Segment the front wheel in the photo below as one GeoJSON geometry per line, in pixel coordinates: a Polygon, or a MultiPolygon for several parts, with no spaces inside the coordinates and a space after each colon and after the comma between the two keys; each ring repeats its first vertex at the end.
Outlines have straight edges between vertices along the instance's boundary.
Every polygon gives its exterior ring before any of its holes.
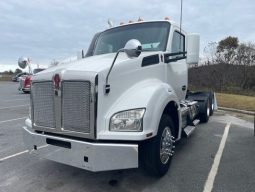
{"type": "Polygon", "coordinates": [[[157,136],[145,142],[142,149],[143,153],[143,157],[144,161],[141,163],[145,163],[145,167],[147,171],[151,172],[154,175],[160,177],[166,174],[169,168],[171,161],[173,153],[174,143],[174,139],[173,135],[175,130],[173,122],[170,116],[164,114],[161,118],[160,124],[159,124],[157,136]]]}

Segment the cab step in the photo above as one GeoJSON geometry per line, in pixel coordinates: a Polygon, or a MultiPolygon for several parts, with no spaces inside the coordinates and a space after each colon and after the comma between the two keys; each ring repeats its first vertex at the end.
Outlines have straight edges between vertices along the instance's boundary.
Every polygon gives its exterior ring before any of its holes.
{"type": "Polygon", "coordinates": [[[193,126],[195,126],[199,124],[200,122],[200,120],[199,119],[195,119],[192,123],[193,126]]]}
{"type": "Polygon", "coordinates": [[[198,125],[200,121],[201,120],[195,119],[192,123],[192,125],[190,125],[184,128],[184,130],[183,130],[186,137],[189,137],[194,131],[196,127],[196,125],[198,125]]]}

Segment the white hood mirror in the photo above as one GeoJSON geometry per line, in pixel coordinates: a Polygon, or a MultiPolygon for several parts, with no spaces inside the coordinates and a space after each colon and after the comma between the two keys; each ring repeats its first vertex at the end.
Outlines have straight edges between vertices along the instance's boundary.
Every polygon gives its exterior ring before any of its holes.
{"type": "Polygon", "coordinates": [[[28,66],[29,62],[29,59],[26,57],[20,57],[18,60],[18,66],[23,69],[24,69],[28,66]]]}
{"type": "Polygon", "coordinates": [[[140,41],[136,39],[132,39],[128,41],[125,45],[124,49],[123,49],[125,53],[126,53],[129,58],[133,58],[137,57],[141,54],[142,50],[142,47],[140,41]]]}
{"type": "Polygon", "coordinates": [[[111,66],[108,72],[106,77],[105,90],[105,94],[108,94],[110,91],[110,84],[108,83],[108,79],[112,69],[114,65],[119,53],[124,51],[128,57],[132,59],[137,57],[141,54],[142,50],[142,47],[140,42],[136,39],[130,39],[125,45],[125,47],[117,51],[116,55],[115,56],[111,66]]]}

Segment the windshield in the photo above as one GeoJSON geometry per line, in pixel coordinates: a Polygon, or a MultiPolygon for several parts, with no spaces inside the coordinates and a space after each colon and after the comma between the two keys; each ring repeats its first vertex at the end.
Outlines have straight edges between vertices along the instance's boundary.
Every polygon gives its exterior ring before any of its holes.
{"type": "Polygon", "coordinates": [[[140,23],[119,27],[108,30],[102,33],[99,37],[96,45],[94,51],[94,55],[97,55],[109,53],[113,53],[124,47],[127,41],[131,39],[136,39],[141,42],[143,51],[165,51],[166,49],[167,42],[170,25],[168,22],[149,22],[147,23],[140,23]]]}

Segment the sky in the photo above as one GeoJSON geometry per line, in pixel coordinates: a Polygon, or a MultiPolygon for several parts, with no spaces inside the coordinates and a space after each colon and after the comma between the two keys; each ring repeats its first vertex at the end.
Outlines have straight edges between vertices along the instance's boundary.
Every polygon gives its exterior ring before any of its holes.
{"type": "MultiPolygon", "coordinates": [[[[86,50],[94,34],[99,31],[102,31],[108,28],[107,20],[111,19],[116,26],[121,22],[127,22],[130,20],[137,20],[140,16],[145,20],[158,20],[163,19],[167,16],[179,24],[180,16],[180,0],[127,0],[123,1],[119,0],[22,0],[8,0],[0,2],[0,71],[17,68],[17,61],[19,57],[24,55],[30,57],[33,63],[42,66],[47,66],[53,59],[60,60],[77,55],[77,51],[82,49],[86,50]]],[[[201,50],[210,42],[216,42],[230,35],[238,37],[241,42],[255,42],[255,1],[253,0],[183,0],[183,29],[189,33],[199,33],[201,36],[201,50]]]]}

